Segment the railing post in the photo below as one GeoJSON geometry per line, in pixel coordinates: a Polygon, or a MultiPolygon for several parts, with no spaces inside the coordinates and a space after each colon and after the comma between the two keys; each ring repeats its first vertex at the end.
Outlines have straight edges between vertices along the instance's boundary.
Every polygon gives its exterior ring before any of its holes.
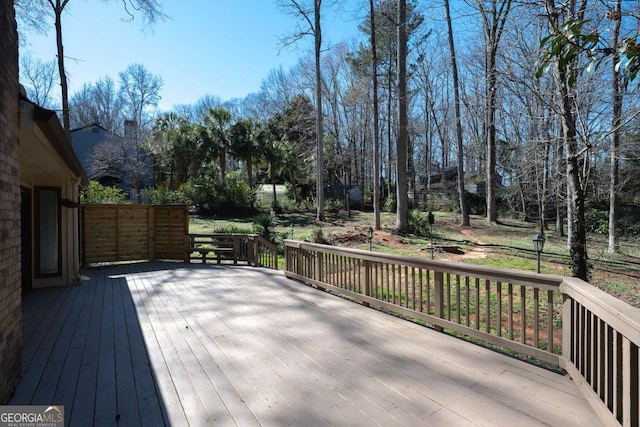
{"type": "MultiPolygon", "coordinates": [[[[439,318],[444,318],[444,285],[443,272],[439,271],[434,271],[434,315],[439,318]]],[[[437,330],[443,330],[439,327],[436,327],[437,330]]]]}
{"type": "MultiPolygon", "coordinates": [[[[290,269],[291,261],[290,259],[291,255],[289,246],[285,243],[284,252],[285,252],[284,257],[285,255],[285,271],[291,271],[290,269]]],[[[277,257],[276,259],[276,266],[277,264],[277,257]]]]}

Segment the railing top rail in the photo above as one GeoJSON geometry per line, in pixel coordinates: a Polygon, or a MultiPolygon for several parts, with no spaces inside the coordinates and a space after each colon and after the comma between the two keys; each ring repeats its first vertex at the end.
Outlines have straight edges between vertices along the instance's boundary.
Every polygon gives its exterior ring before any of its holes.
{"type": "Polygon", "coordinates": [[[352,256],[365,260],[379,262],[402,264],[410,267],[423,268],[435,271],[482,279],[529,286],[557,291],[564,278],[561,276],[521,271],[448,261],[432,260],[423,258],[382,253],[350,248],[344,248],[306,242],[285,240],[285,247],[308,249],[324,253],[352,256]]]}
{"type": "Polygon", "coordinates": [[[566,277],[560,287],[561,292],[572,298],[612,327],[637,345],[640,345],[640,309],[636,308],[617,298],[603,291],[576,278],[566,277]]]}
{"type": "Polygon", "coordinates": [[[277,246],[263,237],[259,235],[251,234],[252,235],[248,235],[248,236],[262,244],[271,250],[278,252],[277,251],[277,246]]]}

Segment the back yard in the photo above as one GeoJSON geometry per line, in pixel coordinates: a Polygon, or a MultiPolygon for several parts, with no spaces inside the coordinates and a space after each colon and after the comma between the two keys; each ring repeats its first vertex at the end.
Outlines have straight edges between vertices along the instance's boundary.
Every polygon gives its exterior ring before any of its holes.
{"type": "MultiPolygon", "coordinates": [[[[459,216],[448,212],[435,212],[435,223],[433,227],[434,258],[444,260],[531,271],[535,271],[537,261],[532,239],[538,231],[534,224],[511,219],[503,220],[497,225],[488,225],[484,217],[472,216],[471,227],[459,227],[459,216]],[[455,246],[455,250],[444,252],[439,246],[455,246]]],[[[367,229],[373,224],[373,214],[369,212],[352,211],[350,215],[343,213],[328,213],[326,222],[317,223],[313,213],[288,213],[276,215],[273,230],[277,239],[290,238],[325,243],[337,246],[368,249],[367,229]]],[[[591,234],[588,240],[588,251],[591,269],[592,284],[636,307],[640,307],[640,250],[636,239],[622,241],[619,254],[608,254],[606,236],[591,234]]],[[[371,245],[374,251],[419,257],[431,257],[431,237],[426,225],[424,233],[400,235],[394,233],[395,213],[382,213],[381,230],[375,231],[371,245]]],[[[555,231],[551,228],[545,232],[546,243],[541,258],[541,272],[569,276],[571,272],[565,237],[553,236],[555,231]]],[[[225,232],[260,232],[260,227],[254,225],[254,218],[211,218],[191,217],[190,224],[190,233],[225,232]]],[[[417,221],[424,224],[426,218],[417,221]]]]}

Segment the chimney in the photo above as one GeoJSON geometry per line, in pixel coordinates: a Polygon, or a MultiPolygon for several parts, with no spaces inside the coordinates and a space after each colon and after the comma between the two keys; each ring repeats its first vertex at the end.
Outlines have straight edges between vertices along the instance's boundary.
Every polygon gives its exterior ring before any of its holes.
{"type": "Polygon", "coordinates": [[[126,141],[136,141],[138,136],[138,126],[136,120],[125,120],[124,125],[124,137],[126,141]]]}

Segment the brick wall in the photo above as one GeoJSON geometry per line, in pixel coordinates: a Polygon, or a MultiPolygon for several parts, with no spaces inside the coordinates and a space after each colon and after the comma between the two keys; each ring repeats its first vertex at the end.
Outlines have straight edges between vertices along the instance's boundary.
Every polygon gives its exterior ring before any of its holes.
{"type": "Polygon", "coordinates": [[[0,66],[0,404],[7,403],[17,384],[21,370],[21,349],[22,345],[21,320],[20,222],[20,190],[17,134],[19,103],[17,36],[13,2],[2,0],[0,4],[0,66]]]}

